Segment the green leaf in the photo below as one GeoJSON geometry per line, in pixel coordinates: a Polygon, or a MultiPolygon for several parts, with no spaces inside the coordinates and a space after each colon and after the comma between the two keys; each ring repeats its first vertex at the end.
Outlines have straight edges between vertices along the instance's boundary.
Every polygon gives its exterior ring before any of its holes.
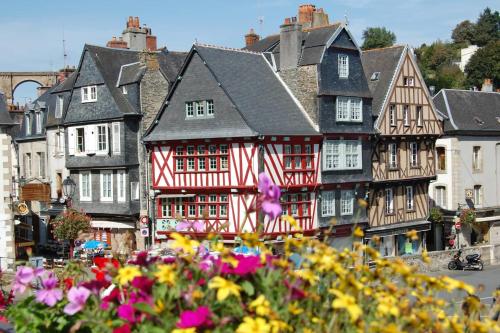
{"type": "Polygon", "coordinates": [[[152,315],[156,315],[156,313],[151,305],[144,303],[135,303],[134,306],[136,309],[144,313],[146,313],[152,315]]]}
{"type": "Polygon", "coordinates": [[[241,286],[247,295],[252,296],[254,295],[255,289],[254,291],[254,286],[249,281],[246,281],[242,282],[241,286]]]}

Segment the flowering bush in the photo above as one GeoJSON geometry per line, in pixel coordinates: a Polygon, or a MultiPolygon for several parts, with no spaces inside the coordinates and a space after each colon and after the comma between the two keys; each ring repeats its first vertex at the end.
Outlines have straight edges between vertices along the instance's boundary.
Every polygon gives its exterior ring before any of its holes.
{"type": "MultiPolygon", "coordinates": [[[[445,276],[433,277],[418,272],[399,259],[391,260],[381,258],[378,252],[356,241],[354,251],[335,249],[320,241],[302,236],[294,219],[288,216],[284,219],[296,228],[295,233],[284,239],[284,257],[273,256],[269,247],[263,243],[259,234],[244,234],[240,236],[246,247],[260,249],[259,255],[243,255],[233,253],[213,235],[208,236],[213,252],[209,252],[199,241],[178,233],[172,233],[170,247],[176,251],[176,255],[165,259],[151,258],[143,252],[125,266],[104,258],[98,264],[94,278],[78,282],[76,274],[72,281],[58,281],[52,272],[22,267],[17,271],[13,287],[17,294],[26,293],[26,297],[7,310],[8,318],[15,324],[17,332],[98,332],[102,333],[147,332],[226,332],[249,333],[300,332],[484,332],[500,329],[489,319],[479,320],[480,304],[471,286],[445,276]],[[461,313],[451,304],[435,295],[439,292],[456,292],[467,294],[463,301],[465,312],[461,313]],[[301,256],[301,264],[298,268],[288,259],[293,256],[301,256]],[[376,265],[371,268],[362,261],[364,253],[376,265]],[[41,287],[37,290],[33,289],[36,281],[41,287]]],[[[279,195],[273,188],[270,192],[262,193],[259,204],[264,214],[275,216],[279,213],[276,206],[279,195]]],[[[272,188],[269,178],[261,176],[261,188],[272,188]]],[[[353,237],[362,237],[362,232],[358,227],[353,237]]],[[[424,252],[424,261],[429,259],[424,252]]]]}
{"type": "Polygon", "coordinates": [[[60,215],[56,217],[52,223],[54,236],[59,240],[73,240],[77,239],[80,232],[87,232],[91,230],[91,217],[77,210],[73,209],[68,209],[60,215]]]}

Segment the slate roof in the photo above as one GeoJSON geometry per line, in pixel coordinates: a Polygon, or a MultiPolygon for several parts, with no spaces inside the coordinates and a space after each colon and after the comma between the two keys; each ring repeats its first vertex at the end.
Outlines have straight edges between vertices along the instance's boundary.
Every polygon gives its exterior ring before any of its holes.
{"type": "Polygon", "coordinates": [[[4,94],[0,92],[0,126],[12,126],[16,125],[16,123],[11,116],[8,110],[7,105],[6,98],[4,94]]]}
{"type": "Polygon", "coordinates": [[[146,66],[139,62],[135,62],[137,63],[126,64],[121,67],[118,77],[117,87],[129,84],[139,82],[144,74],[146,70],[146,66]]]}
{"type": "Polygon", "coordinates": [[[159,60],[160,69],[164,74],[169,82],[172,83],[177,79],[177,75],[183,64],[188,54],[189,53],[185,52],[169,51],[165,49],[161,49],[159,60]]]}
{"type": "Polygon", "coordinates": [[[456,132],[466,132],[463,134],[484,133],[482,134],[491,133],[496,135],[500,135],[500,93],[450,89],[442,89],[439,93],[434,96],[433,101],[436,106],[448,119],[444,119],[444,129],[445,133],[456,132]]]}
{"type": "MultiPolygon", "coordinates": [[[[240,113],[242,117],[255,136],[260,135],[318,135],[311,122],[300,105],[294,98],[261,53],[222,48],[195,44],[192,49],[192,53],[197,52],[222,88],[234,104],[236,111],[240,113]]],[[[184,120],[180,124],[162,121],[162,114],[166,108],[164,107],[157,116],[158,124],[149,129],[144,141],[172,140],[202,138],[207,137],[202,128],[198,131],[182,131],[184,120]],[[180,130],[175,132],[175,128],[180,130]]],[[[167,97],[167,102],[174,94],[177,86],[175,84],[167,97]]],[[[225,136],[249,136],[245,133],[233,133],[225,136]]],[[[186,66],[190,66],[188,61],[186,66]]]]}
{"type": "MultiPolygon", "coordinates": [[[[311,29],[307,29],[302,32],[302,49],[298,65],[301,66],[319,64],[328,41],[337,31],[342,25],[341,23],[336,23],[331,25],[311,29]]],[[[245,48],[250,51],[261,52],[270,52],[274,54],[278,69],[279,68],[280,38],[280,34],[275,34],[262,39],[250,46],[245,48]]]]}
{"type": "Polygon", "coordinates": [[[77,72],[76,71],[71,74],[60,84],[51,92],[55,93],[60,92],[69,91],[71,90],[76,80],[77,76],[77,72]]]}
{"type": "Polygon", "coordinates": [[[361,57],[365,75],[371,92],[373,97],[372,106],[372,111],[374,115],[378,115],[381,110],[388,91],[405,46],[399,45],[390,47],[363,51],[361,57]],[[378,80],[372,80],[372,75],[376,72],[380,72],[378,80]]]}

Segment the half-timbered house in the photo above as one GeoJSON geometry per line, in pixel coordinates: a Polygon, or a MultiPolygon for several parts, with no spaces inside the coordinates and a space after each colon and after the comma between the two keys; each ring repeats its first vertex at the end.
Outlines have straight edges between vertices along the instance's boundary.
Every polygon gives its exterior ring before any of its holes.
{"type": "Polygon", "coordinates": [[[407,46],[396,46],[365,51],[362,56],[366,77],[373,95],[373,113],[376,118],[375,127],[379,133],[375,142],[372,158],[373,182],[370,190],[369,211],[370,228],[365,232],[368,239],[376,235],[381,237],[380,250],[383,255],[400,255],[420,252],[425,241],[425,231],[430,230],[430,222],[427,221],[429,209],[429,199],[428,190],[430,181],[436,177],[434,148],[436,140],[442,133],[442,124],[423,79],[411,49],[407,46]],[[418,230],[419,240],[411,241],[405,234],[412,229],[418,230]]]}
{"type": "Polygon", "coordinates": [[[319,176],[319,153],[321,138],[301,105],[274,70],[266,55],[261,53],[194,44],[165,103],[144,140],[151,154],[152,164],[152,184],[156,194],[156,239],[166,238],[180,220],[203,220],[203,228],[199,232],[216,232],[227,239],[232,239],[241,232],[261,229],[266,235],[276,236],[291,230],[290,225],[277,218],[273,220],[259,216],[255,211],[259,172],[266,172],[282,190],[282,203],[286,214],[293,215],[307,234],[317,229],[318,222],[316,210],[319,176]]]}

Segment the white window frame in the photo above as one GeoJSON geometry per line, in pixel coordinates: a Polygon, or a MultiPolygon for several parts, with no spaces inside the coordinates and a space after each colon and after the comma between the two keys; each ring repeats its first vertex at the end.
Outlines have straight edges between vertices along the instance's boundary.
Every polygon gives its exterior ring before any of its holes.
{"type": "Polygon", "coordinates": [[[352,190],[343,190],[341,191],[340,210],[340,215],[343,216],[349,215],[353,215],[354,203],[354,191],[352,190]]]}
{"type": "Polygon", "coordinates": [[[408,76],[407,76],[403,78],[403,86],[408,87],[414,87],[415,83],[414,77],[408,76]]]}
{"type": "Polygon", "coordinates": [[[205,108],[204,101],[198,101],[194,103],[196,107],[195,108],[195,113],[196,117],[205,117],[206,113],[204,112],[206,111],[205,108]],[[201,115],[200,112],[200,111],[202,111],[201,115]]]}
{"type": "Polygon", "coordinates": [[[389,116],[390,126],[394,126],[393,127],[397,126],[397,109],[395,104],[391,104],[389,107],[389,116]]]}
{"type": "Polygon", "coordinates": [[[114,122],[111,124],[112,128],[112,150],[113,148],[112,154],[115,155],[120,155],[121,153],[121,149],[120,126],[120,122],[114,122]]]}
{"type": "Polygon", "coordinates": [[[83,171],[79,173],[79,191],[80,201],[91,201],[92,199],[92,176],[90,171],[83,171]],[[83,184],[83,179],[84,175],[88,176],[88,180],[87,187],[86,189],[83,184]],[[89,190],[87,192],[89,193],[85,193],[85,189],[89,190]]]}
{"type": "Polygon", "coordinates": [[[42,112],[36,112],[35,115],[35,124],[36,128],[35,130],[37,134],[40,134],[42,131],[42,112]]]}
{"type": "Polygon", "coordinates": [[[476,184],[475,186],[474,184],[473,192],[474,206],[477,207],[481,207],[482,205],[482,185],[476,184]]]}
{"type": "Polygon", "coordinates": [[[423,106],[419,105],[417,106],[416,107],[416,118],[418,128],[423,126],[423,106]]]}
{"type": "Polygon", "coordinates": [[[139,182],[130,182],[130,192],[131,200],[134,201],[140,200],[140,195],[139,182]]]}
{"type": "Polygon", "coordinates": [[[403,120],[405,128],[410,126],[410,106],[408,105],[404,105],[403,108],[403,120]]]}
{"type": "Polygon", "coordinates": [[[323,170],[358,170],[362,169],[362,141],[358,140],[326,140],[323,145],[324,145],[323,162],[323,170]],[[347,167],[347,155],[348,151],[347,146],[349,145],[355,145],[357,152],[353,153],[349,153],[352,155],[357,154],[357,166],[353,167],[347,167]],[[337,166],[334,165],[337,163],[337,166]]]}
{"type": "Polygon", "coordinates": [[[122,92],[125,96],[126,95],[128,94],[128,90],[126,85],[123,85],[122,88],[122,92]]]}
{"type": "Polygon", "coordinates": [[[125,202],[126,200],[126,171],[124,170],[118,170],[117,173],[117,201],[120,202],[125,202]]]}
{"type": "Polygon", "coordinates": [[[97,86],[95,85],[91,85],[93,86],[86,86],[81,88],[82,102],[82,103],[86,103],[93,102],[97,101],[97,86]]]}
{"type": "Polygon", "coordinates": [[[109,149],[109,132],[108,125],[106,124],[99,124],[101,125],[96,125],[96,134],[95,132],[96,138],[97,148],[96,153],[99,154],[107,154],[109,149]],[[101,137],[100,129],[104,128],[104,139],[103,146],[104,146],[101,150],[100,147],[99,147],[101,143],[100,141],[101,137]]]}
{"type": "Polygon", "coordinates": [[[41,178],[46,178],[46,159],[45,152],[37,152],[36,155],[37,155],[38,163],[38,176],[41,178]]]}
{"type": "Polygon", "coordinates": [[[414,203],[414,187],[412,186],[406,186],[406,207],[407,211],[413,211],[415,210],[414,203]]]}
{"type": "Polygon", "coordinates": [[[31,135],[31,128],[32,130],[31,121],[31,116],[30,114],[26,114],[25,117],[25,134],[27,135],[31,135]]]}
{"type": "Polygon", "coordinates": [[[473,171],[480,171],[482,168],[482,150],[481,146],[473,146],[472,166],[473,171]],[[474,148],[478,148],[477,150],[474,148]]]}
{"type": "Polygon", "coordinates": [[[398,167],[398,145],[395,143],[389,143],[388,146],[388,156],[389,168],[393,169],[398,167]]]}
{"type": "Polygon", "coordinates": [[[82,155],[86,153],[86,132],[85,127],[75,127],[75,138],[74,136],[75,142],[75,153],[78,155],[82,155]],[[83,150],[79,150],[78,139],[78,131],[81,130],[83,131],[83,150]]]}
{"type": "Polygon", "coordinates": [[[410,166],[413,167],[418,167],[419,165],[419,161],[418,157],[419,153],[418,144],[417,142],[411,142],[409,143],[410,157],[410,166]]]}
{"type": "Polygon", "coordinates": [[[206,103],[206,108],[207,116],[214,116],[214,104],[213,100],[207,100],[206,103]]]}
{"type": "Polygon", "coordinates": [[[104,170],[100,172],[100,201],[103,202],[112,202],[113,200],[113,171],[109,170],[104,170]],[[110,181],[108,185],[111,187],[106,189],[105,184],[105,179],[109,176],[110,181]]]}
{"type": "Polygon", "coordinates": [[[54,142],[55,148],[54,155],[58,155],[62,153],[61,136],[61,132],[57,131],[55,132],[54,133],[54,142]]]}
{"type": "Polygon", "coordinates": [[[32,154],[30,153],[25,153],[24,164],[24,168],[25,178],[30,178],[32,174],[32,154]]]}
{"type": "Polygon", "coordinates": [[[338,57],[338,72],[339,78],[348,78],[349,76],[349,59],[348,55],[343,54],[339,54],[338,57]]]}
{"type": "Polygon", "coordinates": [[[57,118],[58,119],[62,117],[63,110],[64,106],[64,98],[62,95],[58,95],[57,98],[57,104],[55,112],[55,118],[57,118]]]}
{"type": "Polygon", "coordinates": [[[186,118],[194,118],[195,116],[195,102],[191,102],[193,101],[189,102],[186,102],[185,105],[186,114],[186,118]]]}
{"type": "Polygon", "coordinates": [[[337,96],[336,101],[336,121],[341,122],[363,122],[363,103],[362,98],[357,97],[337,96]],[[355,113],[359,115],[359,117],[354,117],[355,113]]]}
{"type": "Polygon", "coordinates": [[[447,204],[446,191],[446,186],[442,185],[438,185],[440,186],[436,186],[434,192],[435,202],[436,206],[443,208],[446,208],[447,204]]]}
{"type": "Polygon", "coordinates": [[[321,194],[321,212],[323,217],[328,217],[335,216],[335,191],[322,191],[321,194]]]}
{"type": "Polygon", "coordinates": [[[386,215],[390,215],[394,214],[394,193],[392,188],[386,188],[385,191],[385,213],[386,215]]]}

